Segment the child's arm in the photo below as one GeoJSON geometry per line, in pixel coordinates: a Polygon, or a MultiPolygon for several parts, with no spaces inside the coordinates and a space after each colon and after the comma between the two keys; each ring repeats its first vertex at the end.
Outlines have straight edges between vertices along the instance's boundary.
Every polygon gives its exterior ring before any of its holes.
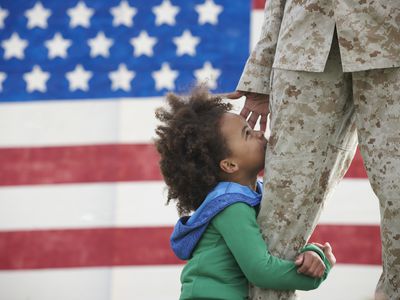
{"type": "Polygon", "coordinates": [[[263,239],[261,235],[259,227],[256,222],[255,210],[251,207],[244,203],[237,203],[228,207],[213,219],[212,223],[221,234],[246,277],[250,282],[262,288],[284,290],[309,290],[317,288],[327,276],[332,267],[321,250],[320,254],[326,266],[324,274],[321,278],[314,278],[298,273],[295,263],[292,261],[281,259],[270,255],[263,239]]]}

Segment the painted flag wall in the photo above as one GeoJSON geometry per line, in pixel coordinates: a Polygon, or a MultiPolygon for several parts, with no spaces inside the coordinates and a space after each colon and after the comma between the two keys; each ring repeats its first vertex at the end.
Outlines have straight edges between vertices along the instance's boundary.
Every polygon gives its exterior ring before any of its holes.
{"type": "MultiPolygon", "coordinates": [[[[166,192],[158,167],[158,157],[152,143],[156,122],[153,109],[163,104],[162,96],[170,90],[184,93],[197,83],[206,81],[213,92],[226,92],[234,90],[249,52],[260,35],[264,1],[191,0],[99,1],[2,0],[0,4],[0,300],[45,299],[91,299],[95,300],[150,299],[177,299],[180,287],[179,274],[184,263],[175,258],[169,248],[168,239],[177,217],[174,206],[165,206],[166,192]]],[[[312,239],[320,241],[331,241],[339,262],[326,283],[319,290],[303,294],[303,299],[370,299],[380,271],[380,252],[378,203],[367,181],[361,158],[358,153],[348,173],[328,202],[312,239]]]]}

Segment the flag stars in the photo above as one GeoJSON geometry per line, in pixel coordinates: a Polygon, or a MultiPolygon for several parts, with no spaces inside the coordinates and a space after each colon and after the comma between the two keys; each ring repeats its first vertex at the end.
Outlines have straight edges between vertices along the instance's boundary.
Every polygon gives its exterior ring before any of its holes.
{"type": "Polygon", "coordinates": [[[204,23],[209,23],[213,25],[217,25],[218,23],[218,15],[223,11],[223,7],[221,5],[217,5],[212,1],[214,0],[206,0],[204,4],[198,5],[195,6],[195,10],[199,15],[198,23],[201,25],[206,24],[204,23]]]}
{"type": "Polygon", "coordinates": [[[87,40],[90,47],[90,56],[92,57],[101,56],[105,57],[109,57],[109,49],[113,44],[113,40],[106,37],[104,33],[103,32],[99,32],[95,38],[87,40]]]}
{"type": "Polygon", "coordinates": [[[160,26],[160,25],[164,24],[171,25],[175,25],[176,23],[176,19],[175,21],[176,16],[180,10],[181,9],[177,6],[173,6],[170,1],[171,0],[164,0],[159,6],[155,6],[152,10],[153,12],[156,16],[156,25],[160,26]]]}
{"type": "Polygon", "coordinates": [[[48,57],[49,59],[53,59],[57,57],[66,58],[67,56],[67,50],[71,45],[72,44],[71,40],[64,39],[60,33],[56,33],[52,39],[45,42],[45,46],[47,47],[48,51],[48,57]]]}
{"type": "Polygon", "coordinates": [[[165,88],[169,90],[173,90],[175,87],[175,81],[178,76],[178,71],[174,70],[171,69],[168,63],[163,63],[161,69],[157,71],[152,72],[152,76],[155,81],[157,90],[161,90],[165,88]]]}
{"type": "Polygon", "coordinates": [[[1,6],[0,9],[0,29],[3,29],[5,25],[4,26],[4,21],[7,17],[9,14],[8,10],[4,9],[1,6]]]}
{"type": "Polygon", "coordinates": [[[192,56],[195,56],[196,52],[196,47],[200,42],[200,38],[193,36],[189,30],[185,30],[181,36],[179,37],[174,37],[173,41],[177,47],[177,51],[176,52],[178,56],[182,56],[185,54],[192,56]]]}
{"type": "Polygon", "coordinates": [[[154,46],[157,42],[157,38],[153,37],[150,37],[146,31],[141,31],[138,37],[134,38],[131,39],[130,42],[134,49],[134,54],[132,54],[136,57],[143,55],[149,56],[149,57],[153,56],[153,48],[154,46]]]}
{"type": "Polygon", "coordinates": [[[73,71],[69,72],[67,72],[66,77],[69,82],[69,90],[72,91],[80,90],[84,91],[88,91],[89,89],[88,81],[90,80],[93,75],[93,73],[84,69],[82,65],[78,64],[73,71]]]}
{"type": "Polygon", "coordinates": [[[217,81],[221,73],[222,72],[218,69],[213,68],[212,64],[208,61],[207,62],[206,61],[201,69],[199,69],[195,70],[194,74],[196,78],[198,83],[202,83],[207,85],[210,89],[216,89],[217,87],[217,81]]]}
{"type": "Polygon", "coordinates": [[[80,26],[87,28],[90,26],[90,19],[94,13],[94,9],[88,8],[85,4],[84,2],[80,1],[75,7],[67,10],[67,14],[69,15],[70,19],[70,27],[73,28],[80,26]]]}
{"type": "Polygon", "coordinates": [[[132,27],[133,25],[133,18],[137,13],[137,9],[134,7],[129,6],[129,3],[125,0],[121,1],[119,5],[115,7],[111,8],[111,13],[113,16],[113,26],[117,27],[118,26],[123,25],[127,27],[132,27]]]}
{"type": "Polygon", "coordinates": [[[0,72],[0,93],[3,89],[3,83],[4,81],[7,77],[6,73],[2,72],[0,72]]]}
{"type": "Polygon", "coordinates": [[[110,72],[109,77],[112,82],[111,90],[115,91],[121,89],[127,92],[131,90],[131,83],[130,83],[135,76],[135,72],[128,70],[125,64],[120,64],[117,70],[113,72],[110,72]]]}
{"type": "Polygon", "coordinates": [[[34,91],[46,92],[47,90],[46,83],[50,76],[51,75],[47,72],[43,72],[41,68],[37,65],[35,65],[32,70],[33,71],[24,74],[23,77],[27,85],[27,90],[30,94],[34,91]]]}
{"type": "Polygon", "coordinates": [[[48,25],[46,20],[50,17],[51,13],[50,9],[45,9],[41,3],[42,2],[37,2],[34,6],[34,7],[26,11],[25,14],[28,20],[28,24],[27,25],[28,29],[33,29],[31,28],[38,27],[44,29],[46,29],[48,25]]]}
{"type": "Polygon", "coordinates": [[[13,57],[17,58],[18,59],[22,59],[25,57],[24,52],[25,48],[29,45],[27,41],[20,38],[18,34],[14,32],[8,40],[4,40],[1,44],[4,49],[4,59],[9,59],[13,57]]]}

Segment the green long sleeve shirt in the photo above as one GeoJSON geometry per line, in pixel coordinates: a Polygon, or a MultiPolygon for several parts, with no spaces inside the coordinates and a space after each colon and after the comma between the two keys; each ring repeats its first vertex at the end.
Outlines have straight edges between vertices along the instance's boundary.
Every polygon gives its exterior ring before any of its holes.
{"type": "Polygon", "coordinates": [[[297,273],[297,268],[293,261],[284,260],[270,255],[261,234],[256,219],[256,209],[246,204],[238,202],[228,207],[212,219],[194,251],[192,257],[187,263],[182,272],[181,277],[182,286],[180,299],[212,299],[241,300],[248,296],[248,283],[250,282],[262,288],[282,290],[309,290],[317,288],[327,276],[331,267],[323,252],[317,247],[313,245],[308,245],[300,251],[302,252],[310,250],[317,252],[324,261],[326,268],[323,278],[314,278],[297,273]]]}

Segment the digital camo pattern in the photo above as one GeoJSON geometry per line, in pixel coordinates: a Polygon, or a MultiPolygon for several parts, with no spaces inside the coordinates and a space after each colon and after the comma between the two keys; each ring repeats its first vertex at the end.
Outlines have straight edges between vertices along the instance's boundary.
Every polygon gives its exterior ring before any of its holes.
{"type": "Polygon", "coordinates": [[[351,72],[372,69],[396,67],[400,67],[400,0],[348,0],[344,1],[328,0],[268,0],[265,10],[265,16],[260,39],[248,60],[238,86],[237,90],[257,92],[266,94],[270,94],[270,75],[272,67],[281,69],[302,71],[323,72],[326,63],[336,25],[339,40],[343,72],[351,72]]]}
{"type": "MultiPolygon", "coordinates": [[[[353,157],[357,141],[357,130],[361,149],[372,186],[380,201],[382,220],[382,230],[384,271],[380,285],[387,299],[400,299],[400,173],[400,69],[396,68],[349,73],[343,73],[340,64],[340,58],[337,40],[335,39],[324,73],[317,73],[274,69],[272,79],[272,93],[270,97],[271,121],[271,135],[266,155],[264,195],[258,219],[263,235],[272,254],[289,259],[294,259],[300,249],[307,241],[315,227],[325,200],[347,170],[353,157]]],[[[260,300],[295,299],[296,295],[292,292],[268,291],[253,287],[250,290],[250,298],[260,300]]]]}
{"type": "Polygon", "coordinates": [[[383,273],[377,288],[386,295],[386,299],[400,299],[400,69],[395,67],[390,69],[373,70],[353,73],[353,88],[356,118],[360,148],[371,185],[380,202],[383,273]]]}

